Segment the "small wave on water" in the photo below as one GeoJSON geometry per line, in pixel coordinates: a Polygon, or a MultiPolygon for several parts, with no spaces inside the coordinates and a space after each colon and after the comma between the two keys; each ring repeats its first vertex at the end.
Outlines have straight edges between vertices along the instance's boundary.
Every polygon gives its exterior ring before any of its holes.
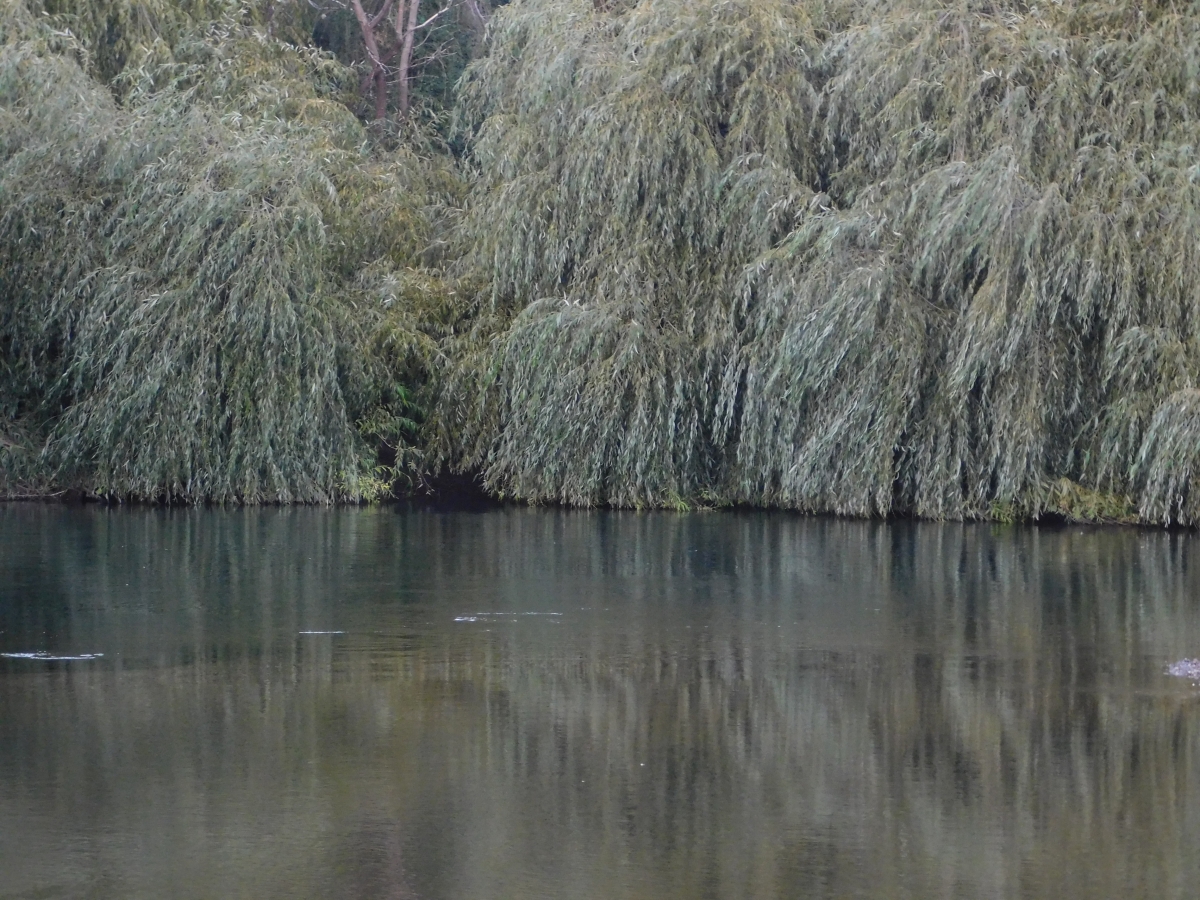
{"type": "Polygon", "coordinates": [[[301,635],[340,635],[345,634],[345,631],[337,630],[304,630],[297,633],[301,635]]]}
{"type": "Polygon", "coordinates": [[[1175,677],[1186,678],[1196,682],[1200,682],[1200,659],[1190,658],[1185,658],[1171,664],[1167,668],[1167,674],[1175,677]]]}
{"type": "Polygon", "coordinates": [[[10,652],[0,653],[0,657],[19,659],[26,659],[42,661],[68,661],[91,660],[103,657],[104,653],[88,653],[76,655],[55,655],[45,651],[36,651],[34,652],[10,652]]]}

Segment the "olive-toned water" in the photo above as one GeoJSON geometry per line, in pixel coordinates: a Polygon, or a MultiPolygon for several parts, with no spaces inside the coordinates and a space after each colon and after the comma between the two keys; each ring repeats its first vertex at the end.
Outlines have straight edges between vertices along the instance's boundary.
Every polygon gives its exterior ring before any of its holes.
{"type": "Polygon", "coordinates": [[[1200,883],[1200,691],[1163,671],[1170,661],[1200,654],[1200,538],[1148,531],[843,522],[763,513],[649,514],[510,509],[454,513],[387,509],[139,510],[0,505],[0,653],[100,657],[71,660],[0,656],[0,898],[748,898],[1193,898],[1200,883]]]}

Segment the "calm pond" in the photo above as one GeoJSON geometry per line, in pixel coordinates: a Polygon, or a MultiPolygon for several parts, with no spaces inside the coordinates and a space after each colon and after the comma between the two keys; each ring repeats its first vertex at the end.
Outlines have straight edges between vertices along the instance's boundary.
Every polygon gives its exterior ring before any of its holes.
{"type": "Polygon", "coordinates": [[[0,504],[0,773],[0,898],[479,898],[1192,898],[1200,881],[1200,688],[1165,672],[1170,662],[1200,655],[1200,537],[1135,530],[848,522],[769,513],[650,514],[514,509],[462,512],[380,509],[164,510],[0,504]]]}

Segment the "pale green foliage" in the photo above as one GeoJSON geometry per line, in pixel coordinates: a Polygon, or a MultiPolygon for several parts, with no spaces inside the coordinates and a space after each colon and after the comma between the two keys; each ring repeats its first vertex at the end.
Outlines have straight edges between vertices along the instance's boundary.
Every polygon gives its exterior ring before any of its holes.
{"type": "Polygon", "coordinates": [[[1200,274],[1200,16],[1188,4],[1062,2],[1043,5],[902,0],[836,5],[781,0],[647,0],[609,13],[566,0],[518,0],[498,13],[489,57],[473,69],[465,100],[481,174],[466,231],[493,286],[497,336],[476,341],[450,385],[474,384],[482,398],[452,419],[443,451],[460,466],[479,466],[492,489],[534,499],[629,505],[667,503],[673,495],[860,515],[987,516],[999,505],[1032,515],[1086,507],[1120,510],[1128,493],[1145,519],[1200,521],[1190,481],[1200,458],[1196,335],[1200,274]]]}
{"type": "Polygon", "coordinates": [[[12,22],[0,51],[0,259],[1,345],[8,396],[18,398],[8,415],[44,437],[40,460],[56,481],[114,495],[248,501],[320,501],[367,496],[381,487],[375,468],[375,439],[399,440],[412,400],[398,379],[419,377],[420,355],[433,350],[418,334],[400,342],[412,317],[394,310],[388,285],[400,280],[428,241],[429,222],[420,209],[454,182],[411,151],[373,152],[358,121],[337,100],[336,92],[355,77],[327,58],[277,42],[234,18],[200,29],[175,43],[169,63],[125,70],[122,103],[84,73],[72,40],[7,3],[12,22]]]}
{"type": "Polygon", "coordinates": [[[462,79],[459,118],[477,177],[460,224],[456,281],[443,277],[446,226],[459,220],[457,181],[415,124],[385,153],[346,110],[357,77],[326,57],[269,38],[259,26],[299,35],[307,13],[278,4],[43,1],[48,17],[0,0],[0,469],[11,482],[72,482],[120,494],[250,500],[355,498],[379,489],[371,448],[383,442],[415,473],[419,429],[438,463],[480,474],[492,493],[538,501],[631,506],[741,503],[860,515],[1089,519],[1200,523],[1200,394],[1200,10],[1187,3],[886,0],[515,0],[496,11],[487,52],[462,79]]]}
{"type": "Polygon", "coordinates": [[[791,225],[796,203],[808,198],[803,183],[816,175],[809,117],[815,115],[818,94],[806,76],[808,54],[819,48],[802,6],[776,3],[712,4],[643,3],[622,14],[595,10],[591,2],[515,3],[498,14],[491,53],[469,73],[464,110],[479,123],[473,150],[482,172],[468,231],[473,254],[486,268],[496,309],[513,312],[529,303],[494,346],[464,357],[476,390],[460,389],[462,372],[449,379],[452,413],[460,414],[464,399],[474,407],[466,427],[466,465],[483,467],[489,487],[523,497],[589,503],[656,504],[697,495],[713,478],[720,462],[710,436],[722,362],[734,335],[732,320],[718,320],[720,299],[734,291],[740,260],[769,248],[791,225]]]}
{"type": "Polygon", "coordinates": [[[293,0],[24,0],[23,6],[34,13],[52,16],[55,29],[69,31],[76,41],[87,71],[102,81],[110,83],[128,69],[144,71],[173,61],[177,44],[195,36],[196,28],[222,19],[235,18],[246,24],[269,25],[274,36],[301,44],[317,14],[311,3],[293,0]]]}

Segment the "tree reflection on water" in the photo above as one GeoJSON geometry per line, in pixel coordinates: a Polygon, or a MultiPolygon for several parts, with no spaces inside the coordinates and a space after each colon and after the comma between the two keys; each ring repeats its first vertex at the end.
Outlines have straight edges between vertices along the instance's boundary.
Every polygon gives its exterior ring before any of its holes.
{"type": "Polygon", "coordinates": [[[1165,674],[1165,663],[1200,652],[1195,536],[1134,531],[849,522],[754,513],[692,515],[503,510],[468,513],[379,510],[118,511],[0,506],[0,651],[105,652],[87,663],[0,659],[0,817],[13,824],[0,843],[1,895],[468,898],[509,896],[634,897],[1185,897],[1198,877],[1197,690],[1165,674]]]}

